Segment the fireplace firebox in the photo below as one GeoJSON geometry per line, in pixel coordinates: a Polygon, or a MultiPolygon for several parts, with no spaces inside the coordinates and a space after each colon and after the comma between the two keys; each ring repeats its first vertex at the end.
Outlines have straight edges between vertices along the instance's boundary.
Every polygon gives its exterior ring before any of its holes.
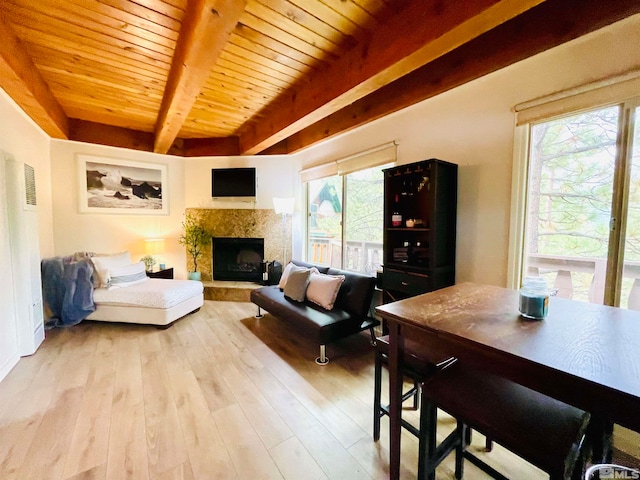
{"type": "Polygon", "coordinates": [[[260,282],[262,279],[262,264],[264,257],[264,238],[237,238],[215,237],[212,239],[213,277],[214,280],[228,280],[260,282]]]}

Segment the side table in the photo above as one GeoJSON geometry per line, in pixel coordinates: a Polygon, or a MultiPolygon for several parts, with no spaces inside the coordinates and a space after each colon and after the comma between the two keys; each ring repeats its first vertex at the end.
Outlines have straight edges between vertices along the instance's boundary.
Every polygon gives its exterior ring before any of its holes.
{"type": "Polygon", "coordinates": [[[151,278],[174,279],[174,269],[172,268],[166,268],[156,271],[148,271],[147,270],[146,275],[151,278]]]}

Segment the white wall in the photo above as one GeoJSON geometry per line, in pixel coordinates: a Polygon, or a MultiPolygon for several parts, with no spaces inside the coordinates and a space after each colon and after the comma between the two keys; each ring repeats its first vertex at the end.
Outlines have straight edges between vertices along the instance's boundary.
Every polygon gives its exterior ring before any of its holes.
{"type": "Polygon", "coordinates": [[[244,208],[273,209],[273,196],[293,196],[296,188],[297,170],[291,157],[281,156],[246,157],[216,157],[182,158],[68,141],[53,140],[51,148],[52,163],[55,167],[51,179],[54,202],[53,213],[55,225],[54,232],[57,255],[67,255],[77,251],[113,252],[129,250],[135,262],[144,254],[143,238],[157,237],[166,238],[166,265],[174,268],[175,278],[186,278],[186,258],[184,247],[178,244],[185,208],[244,208]],[[126,215],[79,213],[78,204],[78,186],[77,153],[133,161],[168,165],[169,200],[169,215],[126,215]],[[211,169],[225,167],[256,167],[258,183],[256,202],[217,200],[211,199],[211,169]]]}
{"type": "Polygon", "coordinates": [[[174,278],[186,278],[186,259],[183,246],[178,243],[184,211],[184,162],[183,158],[111,147],[58,140],[51,140],[51,160],[53,167],[51,175],[55,248],[55,255],[69,255],[77,251],[89,251],[111,253],[128,250],[133,261],[138,261],[144,254],[144,238],[165,238],[166,252],[164,256],[168,267],[174,267],[174,278]],[[169,211],[168,215],[109,214],[79,213],[77,154],[81,154],[132,161],[167,165],[169,211]]]}
{"type": "Polygon", "coordinates": [[[33,166],[35,170],[38,210],[40,249],[42,256],[48,256],[53,255],[54,248],[51,188],[50,138],[26,115],[0,87],[0,117],[2,121],[0,131],[0,148],[13,155],[16,160],[33,166]]]}
{"type": "MultiPolygon", "coordinates": [[[[289,156],[247,156],[243,157],[209,157],[185,158],[185,207],[190,208],[241,209],[273,209],[273,197],[290,197],[294,195],[298,176],[297,163],[289,156]],[[211,168],[228,168],[230,167],[255,167],[257,179],[257,193],[255,201],[239,201],[231,199],[212,199],[211,194],[211,168]]],[[[298,201],[297,209],[301,206],[298,201]]]]}
{"type": "Polygon", "coordinates": [[[2,314],[0,318],[0,381],[4,378],[19,359],[19,346],[17,316],[14,301],[14,279],[11,266],[12,262],[12,255],[9,232],[8,205],[6,194],[6,186],[3,178],[6,174],[5,163],[3,153],[0,151],[0,263],[5,271],[0,279],[0,310],[2,314]]]}
{"type": "Polygon", "coordinates": [[[304,210],[304,203],[302,199],[298,173],[300,169],[299,160],[292,156],[252,156],[248,157],[213,157],[191,158],[185,159],[185,204],[187,208],[244,209],[274,209],[273,197],[296,197],[295,209],[292,221],[292,239],[293,243],[292,258],[301,258],[301,250],[303,230],[302,225],[304,210]],[[247,202],[234,201],[227,199],[211,199],[211,168],[256,167],[257,185],[257,195],[255,201],[247,202]]]}
{"type": "MultiPolygon", "coordinates": [[[[53,247],[52,216],[50,186],[49,138],[24,114],[4,91],[0,88],[0,116],[2,123],[0,130],[0,149],[12,155],[16,160],[30,164],[35,169],[39,227],[33,234],[39,241],[40,251],[52,255],[53,247]]],[[[28,272],[13,272],[11,268],[12,253],[9,242],[6,198],[4,191],[0,190],[0,263],[3,269],[0,281],[0,381],[18,360],[18,345],[17,328],[18,322],[30,322],[30,319],[18,315],[14,303],[14,283],[20,275],[28,274],[28,272]]]]}
{"type": "Polygon", "coordinates": [[[296,156],[303,166],[310,166],[344,157],[393,140],[399,140],[398,159],[400,164],[436,157],[459,164],[457,267],[457,282],[473,281],[505,286],[507,281],[507,261],[511,191],[511,170],[513,157],[514,105],[640,67],[640,14],[614,25],[533,57],[453,90],[396,113],[302,152],[296,156]]]}

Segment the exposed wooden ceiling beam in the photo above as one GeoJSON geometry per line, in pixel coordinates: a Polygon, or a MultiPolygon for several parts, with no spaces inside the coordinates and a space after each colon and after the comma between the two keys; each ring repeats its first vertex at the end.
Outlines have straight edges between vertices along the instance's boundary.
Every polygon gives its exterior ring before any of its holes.
{"type": "Polygon", "coordinates": [[[68,138],[68,119],[63,109],[51,92],[48,85],[33,62],[15,33],[3,17],[0,11],[0,85],[15,102],[51,137],[64,139],[68,138]]]}
{"type": "Polygon", "coordinates": [[[610,0],[604,4],[599,0],[550,0],[500,26],[433,62],[396,81],[289,137],[285,141],[287,153],[292,153],[432,97],[507,66],[606,26],[640,12],[640,3],[636,0],[610,0]]]}
{"type": "Polygon", "coordinates": [[[152,151],[154,138],[152,133],[125,128],[112,126],[89,121],[71,118],[69,122],[70,127],[69,136],[69,140],[126,148],[135,150],[152,151]]]}
{"type": "Polygon", "coordinates": [[[464,2],[444,2],[433,0],[428,2],[412,2],[397,15],[381,26],[370,41],[353,49],[325,70],[283,97],[270,106],[266,117],[239,137],[242,154],[255,154],[407,74],[537,5],[545,0],[468,0],[464,2]]]}
{"type": "Polygon", "coordinates": [[[181,28],[155,129],[154,151],[158,153],[166,153],[177,136],[222,50],[245,8],[246,0],[190,0],[181,28]]]}
{"type": "MultiPolygon", "coordinates": [[[[130,128],[120,127],[74,118],[69,118],[69,140],[110,146],[152,152],[154,144],[154,137],[153,133],[130,128]]],[[[183,156],[183,139],[177,139],[172,145],[167,153],[171,155],[183,156]]]]}
{"type": "Polygon", "coordinates": [[[184,139],[183,148],[183,156],[186,157],[209,156],[235,156],[239,155],[239,138],[231,135],[230,137],[216,138],[204,138],[184,139]]]}

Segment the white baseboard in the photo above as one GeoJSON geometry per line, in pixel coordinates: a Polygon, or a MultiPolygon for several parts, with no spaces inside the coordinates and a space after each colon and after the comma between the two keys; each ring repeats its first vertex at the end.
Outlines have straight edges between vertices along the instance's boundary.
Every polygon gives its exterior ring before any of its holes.
{"type": "Polygon", "coordinates": [[[7,375],[18,362],[20,358],[16,351],[16,354],[8,358],[6,362],[1,366],[0,367],[0,383],[7,375]]]}

